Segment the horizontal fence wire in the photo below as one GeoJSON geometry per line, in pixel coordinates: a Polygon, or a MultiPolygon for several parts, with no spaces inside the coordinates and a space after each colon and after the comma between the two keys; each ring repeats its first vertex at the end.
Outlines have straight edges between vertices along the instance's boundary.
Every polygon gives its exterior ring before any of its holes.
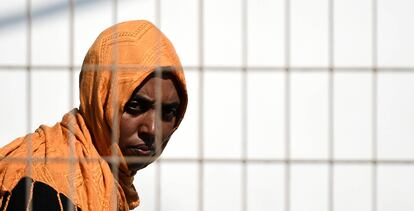
{"type": "MultiPolygon", "coordinates": [[[[217,157],[205,158],[194,158],[179,157],[175,158],[159,158],[158,161],[161,162],[181,162],[188,163],[195,162],[218,163],[280,163],[303,164],[334,164],[332,165],[341,164],[366,164],[389,165],[414,165],[414,159],[379,159],[375,160],[371,159],[321,159],[307,158],[289,159],[255,158],[223,158],[217,157]]],[[[30,160],[34,163],[41,162],[57,162],[55,163],[64,162],[68,163],[71,162],[93,162],[105,160],[109,162],[117,163],[120,161],[117,157],[107,156],[98,157],[92,158],[73,158],[51,157],[47,158],[39,157],[22,157],[4,156],[0,156],[0,160],[1,159],[6,162],[26,162],[30,160]]],[[[132,157],[126,157],[128,162],[137,162],[148,161],[148,158],[132,157]]],[[[157,160],[157,157],[152,158],[157,160]]]]}
{"type": "MultiPolygon", "coordinates": [[[[217,71],[221,72],[230,71],[239,71],[243,70],[254,71],[275,71],[282,72],[287,70],[285,69],[289,69],[289,71],[298,72],[310,71],[311,72],[327,72],[333,70],[336,72],[372,72],[374,68],[378,72],[410,72],[414,73],[414,66],[347,66],[281,66],[236,66],[238,65],[230,66],[224,66],[207,65],[203,66],[183,66],[184,71],[199,71],[202,69],[206,71],[217,71]]],[[[67,65],[2,65],[0,63],[0,72],[13,70],[18,71],[23,71],[29,68],[33,71],[66,71],[72,69],[81,70],[81,65],[74,65],[76,66],[67,65]]],[[[134,65],[119,65],[120,71],[123,69],[129,69],[134,67],[134,65]]],[[[136,66],[136,68],[144,68],[141,66],[136,66]]]]}

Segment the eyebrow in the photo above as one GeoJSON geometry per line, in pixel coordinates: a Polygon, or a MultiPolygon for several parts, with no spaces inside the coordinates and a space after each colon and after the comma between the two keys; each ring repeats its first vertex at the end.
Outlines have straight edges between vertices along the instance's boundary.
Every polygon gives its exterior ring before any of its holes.
{"type": "Polygon", "coordinates": [[[155,100],[151,98],[146,95],[140,94],[136,94],[133,98],[137,100],[147,102],[147,103],[154,104],[155,102],[155,100]]]}
{"type": "Polygon", "coordinates": [[[180,103],[178,102],[174,102],[170,103],[166,103],[161,105],[165,108],[173,108],[177,109],[180,105],[180,103]]]}
{"type": "MultiPolygon", "coordinates": [[[[151,98],[146,95],[142,94],[137,94],[134,96],[134,100],[135,99],[139,101],[143,101],[144,103],[153,104],[155,103],[155,100],[151,98]]],[[[175,101],[167,103],[162,103],[162,106],[165,107],[179,107],[180,103],[179,101],[175,101]]]]}

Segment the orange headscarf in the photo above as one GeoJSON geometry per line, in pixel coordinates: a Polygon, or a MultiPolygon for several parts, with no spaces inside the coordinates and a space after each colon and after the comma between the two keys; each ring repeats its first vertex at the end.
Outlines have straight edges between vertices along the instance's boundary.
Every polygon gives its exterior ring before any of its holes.
{"type": "Polygon", "coordinates": [[[84,60],[80,77],[80,110],[75,109],[65,115],[61,121],[52,127],[42,126],[33,133],[17,139],[0,150],[0,204],[5,192],[10,192],[23,177],[30,177],[34,182],[39,181],[45,183],[66,196],[77,206],[84,210],[112,210],[116,208],[123,210],[133,209],[139,205],[139,198],[132,183],[134,175],[128,168],[117,143],[119,135],[119,123],[124,106],[136,88],[157,68],[161,66],[167,66],[171,67],[180,87],[181,108],[177,118],[176,129],[182,120],[187,103],[187,95],[184,76],[180,62],[170,41],[152,24],[146,21],[129,21],[114,25],[101,33],[89,50],[84,60]],[[119,165],[117,169],[118,175],[114,176],[107,162],[101,157],[113,156],[118,159],[119,165]],[[24,159],[29,155],[33,156],[32,163],[24,159]]]}

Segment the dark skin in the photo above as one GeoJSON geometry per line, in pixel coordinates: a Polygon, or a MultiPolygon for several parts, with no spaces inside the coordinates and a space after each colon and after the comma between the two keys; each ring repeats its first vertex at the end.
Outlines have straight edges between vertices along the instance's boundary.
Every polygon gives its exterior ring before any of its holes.
{"type": "Polygon", "coordinates": [[[152,75],[138,87],[124,107],[124,111],[121,117],[119,146],[123,154],[127,160],[129,169],[134,173],[152,163],[161,153],[166,146],[170,137],[174,131],[175,126],[177,119],[177,115],[180,104],[180,99],[174,82],[171,77],[157,77],[152,75]],[[161,89],[161,112],[159,125],[156,124],[156,106],[158,102],[156,102],[156,91],[161,89]],[[157,125],[161,129],[159,149],[157,149],[156,138],[157,125]],[[159,89],[155,89],[156,85],[161,85],[159,89]],[[140,158],[134,160],[129,158],[140,158]]]}

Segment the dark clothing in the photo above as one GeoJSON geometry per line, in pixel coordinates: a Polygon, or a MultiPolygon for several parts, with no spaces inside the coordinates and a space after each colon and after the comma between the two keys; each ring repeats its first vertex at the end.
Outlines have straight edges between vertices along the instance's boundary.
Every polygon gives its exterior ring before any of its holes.
{"type": "MultiPolygon", "coordinates": [[[[44,183],[40,182],[33,182],[31,178],[23,177],[19,182],[12,191],[11,197],[6,211],[25,211],[28,206],[28,203],[31,203],[32,208],[31,210],[35,211],[46,210],[48,211],[61,210],[60,207],[62,204],[63,210],[82,210],[79,208],[76,209],[73,203],[64,195],[60,193],[59,195],[61,204],[59,202],[58,193],[51,187],[44,183]],[[33,190],[30,197],[30,191],[27,195],[26,193],[31,190],[33,190]]],[[[0,210],[3,211],[10,194],[9,192],[6,192],[5,197],[3,197],[3,201],[0,210]]]]}

